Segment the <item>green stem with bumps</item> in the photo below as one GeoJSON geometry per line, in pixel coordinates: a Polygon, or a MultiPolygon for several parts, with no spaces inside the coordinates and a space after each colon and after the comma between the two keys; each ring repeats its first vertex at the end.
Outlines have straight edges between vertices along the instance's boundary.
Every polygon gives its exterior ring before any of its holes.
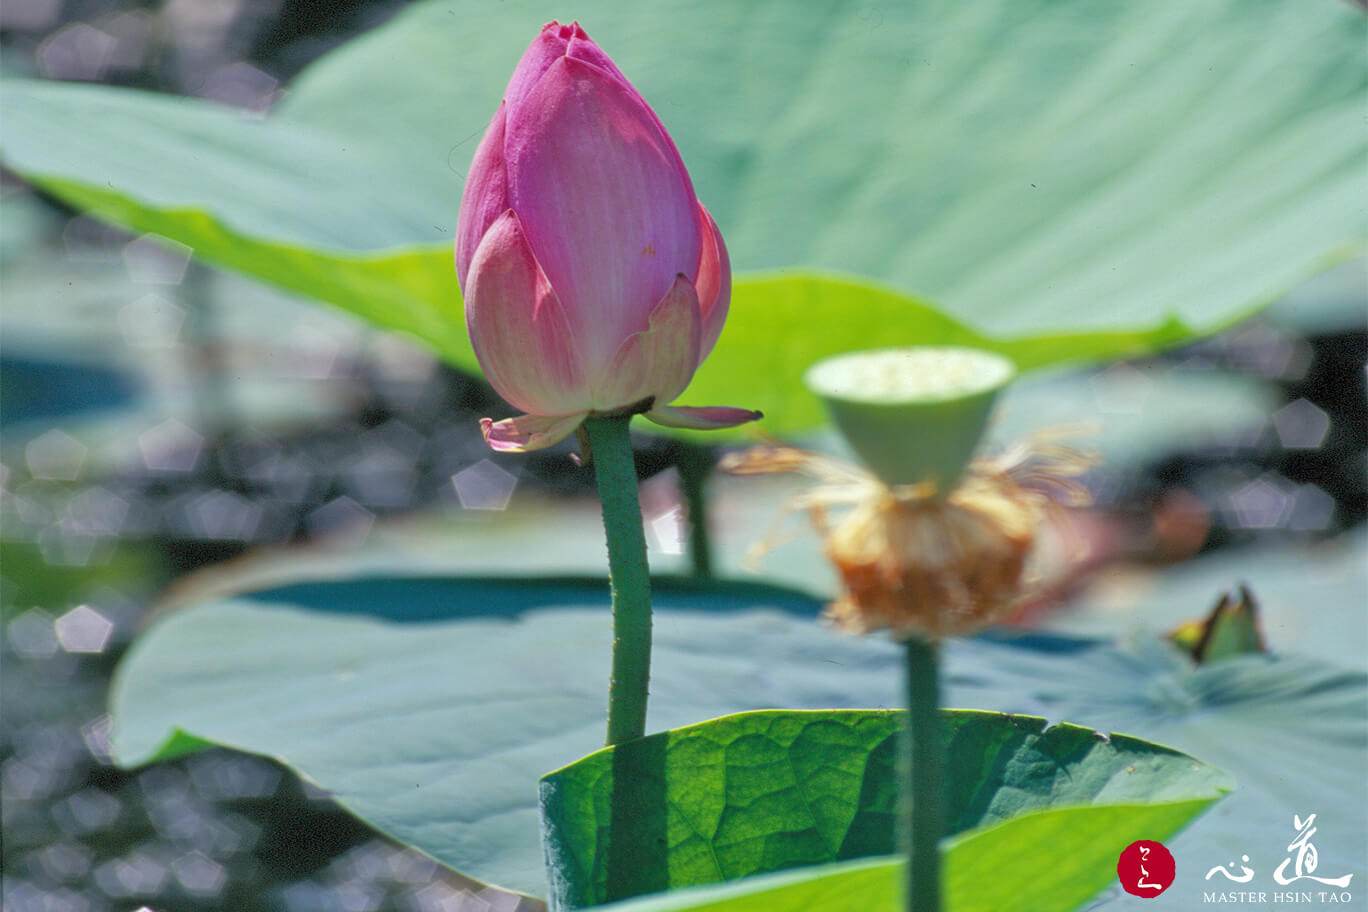
{"type": "Polygon", "coordinates": [[[652,631],[649,570],[634,460],[628,434],[630,416],[586,419],[584,427],[590,444],[606,534],[612,597],[613,631],[612,671],[610,680],[607,743],[613,745],[639,738],[645,734],[652,631]]]}

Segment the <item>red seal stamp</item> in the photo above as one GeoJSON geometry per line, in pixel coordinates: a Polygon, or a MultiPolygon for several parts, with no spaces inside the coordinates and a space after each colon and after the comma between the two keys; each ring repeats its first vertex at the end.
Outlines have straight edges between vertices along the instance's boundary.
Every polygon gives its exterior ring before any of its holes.
{"type": "Polygon", "coordinates": [[[1122,887],[1130,894],[1151,899],[1161,894],[1173,883],[1175,875],[1175,862],[1173,856],[1161,843],[1148,840],[1140,840],[1130,844],[1120,854],[1117,864],[1117,874],[1122,887]]]}

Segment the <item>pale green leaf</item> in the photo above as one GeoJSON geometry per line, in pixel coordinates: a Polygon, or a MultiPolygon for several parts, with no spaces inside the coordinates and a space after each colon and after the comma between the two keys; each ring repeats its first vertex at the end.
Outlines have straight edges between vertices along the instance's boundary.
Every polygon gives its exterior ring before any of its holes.
{"type": "MultiPolygon", "coordinates": [[[[331,791],[360,817],[471,876],[540,893],[544,888],[535,780],[591,752],[603,743],[610,634],[605,581],[362,578],[340,583],[303,583],[263,593],[264,602],[221,602],[176,611],[140,638],[119,669],[112,697],[115,755],[125,765],[162,757],[174,732],[278,758],[331,791]]],[[[1296,657],[1252,656],[1198,669],[1154,636],[1121,646],[1040,636],[1011,642],[964,640],[947,645],[946,705],[1030,714],[1156,740],[1232,772],[1240,789],[1173,844],[1188,860],[1174,888],[1200,884],[1200,871],[1248,853],[1276,866],[1294,814],[1319,813],[1321,864],[1330,872],[1368,853],[1368,836],[1343,809],[1368,803],[1361,762],[1368,753],[1368,682],[1364,676],[1296,657]]],[[[819,603],[796,592],[762,586],[657,581],[651,732],[734,712],[772,708],[889,707],[900,705],[901,651],[883,639],[839,637],[814,622],[819,603]]]]}
{"type": "MultiPolygon", "coordinates": [[[[1358,201],[1368,194],[1359,106],[1367,78],[1357,59],[1365,34],[1362,13],[1337,0],[1115,4],[1070,0],[931,2],[880,8],[832,1],[795,15],[785,3],[676,2],[648,7],[612,0],[586,0],[575,12],[661,113],[726,236],[738,274],[729,328],[683,402],[761,407],[776,434],[811,427],[821,416],[797,377],[814,358],[847,348],[990,337],[1025,367],[1154,349],[1227,325],[1319,268],[1358,249],[1366,232],[1358,201]]],[[[553,11],[529,0],[498,3],[424,2],[305,71],[277,111],[262,124],[211,105],[92,87],[6,82],[0,137],[6,164],[51,192],[108,219],[192,245],[204,259],[341,307],[421,339],[455,364],[473,371],[449,251],[465,168],[522,48],[553,11]]]]}

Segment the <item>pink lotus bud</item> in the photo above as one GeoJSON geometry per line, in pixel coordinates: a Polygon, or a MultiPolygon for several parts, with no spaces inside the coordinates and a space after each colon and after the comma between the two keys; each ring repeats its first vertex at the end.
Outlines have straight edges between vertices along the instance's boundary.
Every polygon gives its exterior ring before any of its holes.
{"type": "Polygon", "coordinates": [[[579,24],[545,26],[523,56],[473,160],[463,195],[455,249],[456,267],[465,302],[467,326],[480,366],[501,397],[529,414],[498,422],[482,421],[486,439],[495,450],[532,450],[559,442],[593,414],[640,409],[655,422],[676,427],[711,428],[732,426],[761,416],[745,409],[671,407],[668,403],[683,391],[722,330],[731,293],[728,254],[714,220],[698,201],[678,151],[656,114],[579,24]]]}

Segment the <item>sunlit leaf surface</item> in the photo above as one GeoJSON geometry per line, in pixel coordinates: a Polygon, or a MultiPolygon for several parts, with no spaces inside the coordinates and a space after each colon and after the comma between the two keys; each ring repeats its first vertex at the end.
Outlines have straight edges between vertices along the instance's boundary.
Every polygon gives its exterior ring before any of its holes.
{"type": "MultiPolygon", "coordinates": [[[[1203,801],[1160,804],[1063,808],[1029,813],[952,841],[944,855],[944,891],[946,912],[1074,912],[1108,882],[1114,883],[1117,850],[1138,838],[1163,840],[1201,808],[1203,801]]],[[[689,889],[598,907],[613,912],[810,912],[901,912],[903,867],[900,859],[884,857],[853,862],[840,862],[749,878],[726,885],[689,889]]],[[[1110,906],[1105,903],[1086,905],[1090,911],[1110,906]]]]}

